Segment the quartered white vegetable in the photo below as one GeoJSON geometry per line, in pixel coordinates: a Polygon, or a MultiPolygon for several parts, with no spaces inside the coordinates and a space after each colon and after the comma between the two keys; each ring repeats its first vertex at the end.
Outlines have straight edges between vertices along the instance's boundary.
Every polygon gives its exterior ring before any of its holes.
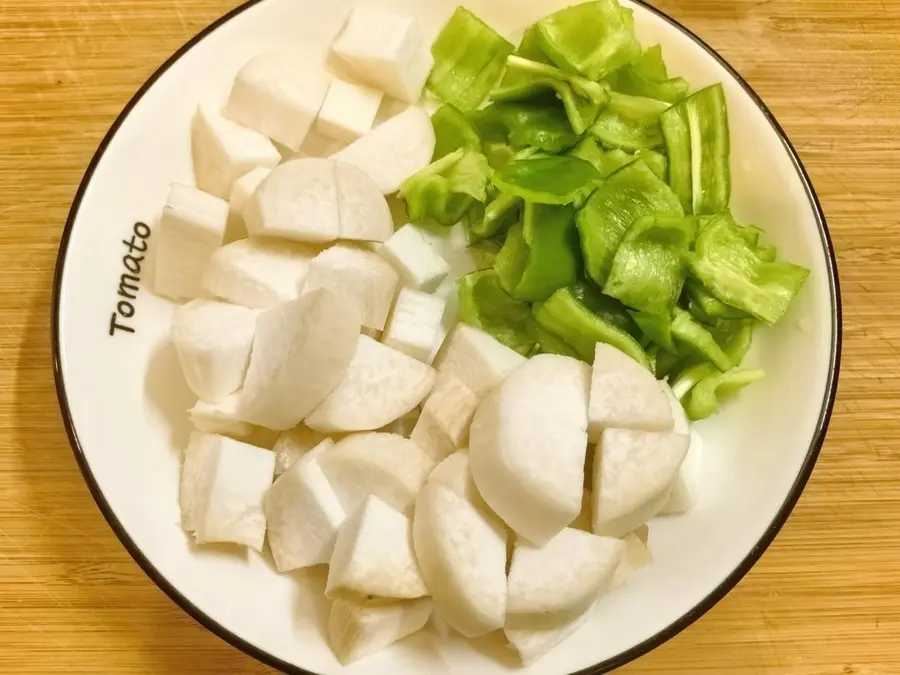
{"type": "Polygon", "coordinates": [[[676,515],[688,512],[697,506],[702,488],[702,471],[704,451],[703,442],[699,434],[692,428],[682,405],[668,384],[664,382],[661,385],[670,405],[675,421],[675,432],[690,435],[690,447],[673,486],[669,499],[659,515],[676,515]]]}
{"type": "Polygon", "coordinates": [[[269,451],[221,436],[193,432],[186,453],[182,473],[180,496],[183,529],[192,534],[199,544],[228,543],[244,545],[261,552],[266,532],[266,521],[262,505],[264,496],[272,483],[274,471],[274,455],[269,451]]]}
{"type": "Polygon", "coordinates": [[[383,91],[373,88],[348,82],[335,78],[332,82],[318,116],[315,129],[323,135],[339,141],[351,142],[371,131],[383,98],[383,91]]]}
{"type": "Polygon", "coordinates": [[[238,414],[240,391],[215,404],[199,401],[189,412],[189,416],[194,428],[201,432],[236,437],[249,436],[253,431],[253,426],[239,419],[238,414]]]}
{"type": "Polygon", "coordinates": [[[469,454],[467,450],[460,450],[444,459],[430,474],[427,482],[439,484],[451,490],[474,506],[482,515],[493,523],[496,528],[504,529],[504,525],[491,510],[479,493],[471,474],[469,460],[469,454]]]}
{"type": "Polygon", "coordinates": [[[345,512],[337,496],[331,487],[317,461],[320,454],[325,452],[334,444],[327,439],[313,452],[297,461],[278,478],[266,494],[264,504],[268,525],[268,540],[277,569],[282,572],[328,563],[332,556],[338,532],[345,519],[345,512]]]}
{"type": "Polygon", "coordinates": [[[207,293],[232,303],[254,308],[267,309],[298,298],[298,286],[306,277],[310,262],[317,254],[317,250],[306,245],[281,240],[253,237],[228,244],[213,254],[203,274],[203,287],[207,293]]]}
{"type": "Polygon", "coordinates": [[[406,224],[396,232],[377,251],[398,270],[403,278],[405,285],[415,290],[430,292],[435,290],[450,272],[450,266],[438,253],[430,243],[426,234],[414,225],[406,224]]]}
{"type": "Polygon", "coordinates": [[[545,656],[579,630],[586,622],[593,608],[591,608],[581,616],[558,627],[546,628],[512,628],[508,626],[505,629],[505,634],[510,645],[516,652],[526,668],[545,656]]]}
{"type": "MultiPolygon", "coordinates": [[[[366,431],[380,429],[410,412],[423,401],[433,387],[436,375],[433,368],[361,334],[358,340],[355,353],[339,384],[331,392],[305,419],[306,426],[324,433],[366,431]]],[[[353,303],[344,302],[343,306],[356,307],[353,303]]],[[[311,373],[306,373],[306,379],[311,379],[311,373]]]]}
{"type": "Polygon", "coordinates": [[[238,73],[224,112],[225,116],[270,138],[280,144],[294,151],[298,150],[306,137],[324,102],[332,79],[322,66],[314,62],[306,54],[285,52],[260,55],[248,62],[238,73]]]}
{"type": "Polygon", "coordinates": [[[276,476],[286,472],[292,465],[326,440],[324,435],[314,431],[302,424],[297,427],[281,434],[277,439],[273,448],[276,458],[275,470],[276,476]]]}
{"type": "Polygon", "coordinates": [[[503,628],[506,612],[506,584],[507,536],[504,529],[454,490],[438,481],[426,483],[416,500],[413,533],[416,554],[427,586],[434,600],[436,610],[444,620],[465,637],[476,637],[503,628]]]}
{"type": "Polygon", "coordinates": [[[689,446],[689,436],[667,432],[649,432],[607,428],[595,450],[593,493],[593,520],[595,534],[622,537],[636,529],[658,514],[668,500],[671,490],[689,446]]]}
{"type": "Polygon", "coordinates": [[[264,135],[224,117],[216,106],[207,103],[200,105],[193,122],[192,133],[192,153],[196,185],[201,189],[223,199],[228,199],[236,180],[258,167],[274,168],[281,160],[281,155],[271,141],[264,135]]]}
{"type": "Polygon", "coordinates": [[[419,408],[415,408],[406,415],[378,430],[384,433],[390,433],[398,435],[408,439],[415,427],[420,416],[419,408]]]}
{"type": "Polygon", "coordinates": [[[333,159],[354,165],[365,173],[376,183],[383,194],[395,194],[406,179],[430,164],[435,146],[435,135],[428,112],[420,106],[412,105],[404,111],[377,126],[370,132],[345,148],[332,155],[333,159]]]}
{"type": "Polygon", "coordinates": [[[429,597],[414,600],[400,601],[391,604],[367,605],[356,604],[339,600],[333,603],[328,623],[328,638],[329,644],[335,655],[342,664],[346,665],[373,655],[424,628],[432,614],[433,602],[429,597]]]}
{"type": "Polygon", "coordinates": [[[649,531],[646,525],[634,532],[629,534],[622,538],[624,548],[622,558],[611,583],[612,589],[621,586],[636,572],[652,563],[654,558],[648,544],[649,531]]]}
{"type": "Polygon", "coordinates": [[[171,338],[177,352],[186,381],[194,393],[203,401],[210,403],[219,403],[242,387],[249,363],[259,311],[219,301],[201,299],[192,301],[178,308],[174,314],[171,331],[171,338]]]}
{"type": "Polygon", "coordinates": [[[610,582],[621,560],[624,546],[619,539],[601,536],[566,527],[540,549],[520,539],[516,541],[508,576],[507,627],[529,629],[558,627],[576,620],[591,608],[610,582]]]}
{"type": "Polygon", "coordinates": [[[362,603],[372,599],[414,599],[428,595],[413,549],[412,538],[412,523],[408,517],[392,508],[375,496],[369,496],[353,515],[346,520],[339,532],[330,564],[326,590],[326,597],[362,603]]]}
{"type": "Polygon", "coordinates": [[[410,440],[393,434],[379,433],[367,433],[348,436],[318,458],[319,463],[342,503],[346,512],[354,513],[370,495],[374,495],[397,511],[409,515],[417,495],[434,467],[434,462],[410,440]]]}
{"type": "Polygon", "coordinates": [[[399,274],[385,261],[373,252],[344,245],[337,245],[325,250],[312,261],[303,285],[304,291],[327,287],[343,299],[355,301],[361,312],[363,327],[383,331],[390,312],[399,282],[399,274]]]}
{"type": "Polygon", "coordinates": [[[368,339],[360,337],[360,316],[355,304],[344,301],[327,289],[317,289],[295,300],[266,311],[259,317],[250,363],[240,405],[240,415],[247,421],[275,431],[285,431],[296,426],[341,383],[357,348],[357,341],[368,339]]]}
{"type": "Polygon", "coordinates": [[[671,409],[658,381],[645,367],[614,347],[599,342],[596,346],[592,375],[589,411],[589,437],[592,442],[597,442],[605,428],[620,428],[650,431],[672,431],[674,423],[671,409]]]}
{"type": "Polygon", "coordinates": [[[477,397],[463,384],[453,376],[438,377],[436,385],[423,406],[422,412],[410,438],[436,461],[441,461],[461,448],[466,447],[469,436],[469,428],[479,402],[477,397]]]}
{"type": "Polygon", "coordinates": [[[397,297],[391,316],[384,333],[383,343],[408,355],[424,363],[430,363],[432,355],[438,350],[442,335],[442,325],[446,304],[444,300],[435,296],[408,288],[402,288],[397,297]]]}
{"type": "Polygon", "coordinates": [[[223,200],[194,188],[172,183],[159,225],[158,255],[156,265],[155,291],[160,295],[177,300],[198,297],[202,293],[201,283],[204,267],[224,242],[228,218],[228,204],[223,200]]]}
{"type": "Polygon", "coordinates": [[[590,384],[590,367],[572,358],[545,354],[533,357],[510,375],[477,409],[470,432],[470,459],[472,475],[485,501],[515,532],[537,546],[543,546],[575,519],[581,511],[587,441],[587,403],[590,384]]]}
{"type": "Polygon", "coordinates": [[[527,359],[499,342],[487,333],[466,324],[459,324],[453,331],[435,360],[435,364],[441,377],[454,377],[470,389],[479,399],[483,399],[492,391],[512,372],[524,364],[527,359]]]}
{"type": "Polygon", "coordinates": [[[245,217],[245,210],[250,199],[256,191],[264,179],[271,173],[271,169],[266,167],[259,167],[242,176],[235,182],[230,195],[229,202],[231,211],[243,218],[245,217]]]}
{"type": "Polygon", "coordinates": [[[384,242],[394,233],[394,224],[389,205],[373,179],[360,168],[344,162],[336,162],[336,176],[338,192],[340,223],[340,239],[373,242],[384,242]]]}
{"type": "Polygon", "coordinates": [[[358,8],[353,10],[347,24],[333,46],[334,52],[368,81],[396,98],[409,102],[419,101],[433,62],[429,47],[421,28],[413,17],[371,8],[358,8]]]}

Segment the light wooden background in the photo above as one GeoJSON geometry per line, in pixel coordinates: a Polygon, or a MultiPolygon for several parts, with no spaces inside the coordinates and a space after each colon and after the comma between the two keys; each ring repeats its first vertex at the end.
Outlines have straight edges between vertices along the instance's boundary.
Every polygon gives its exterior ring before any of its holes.
{"type": "MultiPolygon", "coordinates": [[[[897,675],[900,671],[900,292],[900,4],[895,0],[655,0],[659,6],[696,30],[738,68],[770,105],[798,147],[824,203],[841,266],[846,328],[843,375],[835,419],[813,480],[781,536],[749,576],[705,618],[655,653],[622,670],[632,675],[897,675]]],[[[20,674],[242,674],[270,672],[197,626],[145,577],[118,543],[89,496],[68,447],[56,405],[50,368],[49,325],[51,272],[66,214],[77,184],[103,134],[127,100],[164,59],[201,28],[237,4],[234,0],[0,0],[0,672],[20,674]]]]}

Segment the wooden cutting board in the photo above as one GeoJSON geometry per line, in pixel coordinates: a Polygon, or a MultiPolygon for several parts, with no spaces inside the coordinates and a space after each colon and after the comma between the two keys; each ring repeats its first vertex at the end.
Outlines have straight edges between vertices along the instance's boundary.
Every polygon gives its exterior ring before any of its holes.
{"type": "MultiPolygon", "coordinates": [[[[634,675],[897,675],[900,669],[900,267],[900,1],[885,0],[655,0],[657,5],[691,27],[723,54],[765,98],[797,146],[823,201],[841,266],[845,319],[844,361],[839,399],[829,437],[810,485],[782,534],[747,578],[709,614],[668,644],[622,671],[634,675]]],[[[270,672],[195,624],[146,578],[115,538],[88,494],[67,444],[56,403],[50,367],[49,322],[51,274],[66,214],[76,187],[100,139],[124,104],[161,62],[191,36],[237,4],[234,0],[1,0],[0,5],[0,599],[0,672],[20,674],[149,674],[234,675],[270,672]]]]}

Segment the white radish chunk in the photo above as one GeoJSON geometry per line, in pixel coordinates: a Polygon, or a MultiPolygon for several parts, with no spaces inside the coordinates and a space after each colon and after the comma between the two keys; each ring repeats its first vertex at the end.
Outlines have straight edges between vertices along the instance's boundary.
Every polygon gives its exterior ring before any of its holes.
{"type": "Polygon", "coordinates": [[[537,662],[570,637],[584,625],[591,614],[592,608],[574,620],[557,627],[549,628],[538,628],[530,629],[505,627],[505,634],[510,645],[517,653],[522,662],[523,666],[527,667],[537,662]]]}
{"type": "Polygon", "coordinates": [[[252,58],[239,72],[235,80],[224,114],[228,118],[260,133],[293,151],[297,151],[305,139],[323,104],[332,79],[322,66],[309,62],[307,54],[271,53],[252,58]]]}
{"type": "Polygon", "coordinates": [[[192,134],[192,153],[195,177],[198,188],[226,200],[230,195],[235,181],[257,167],[275,168],[281,160],[281,155],[269,139],[261,134],[224,117],[216,107],[210,104],[201,104],[193,121],[192,134]]]}
{"type": "Polygon", "coordinates": [[[371,131],[383,98],[383,92],[377,89],[351,83],[335,78],[332,82],[318,116],[315,129],[326,137],[339,141],[352,142],[371,131]]]}
{"type": "Polygon", "coordinates": [[[338,192],[340,228],[340,238],[346,240],[380,242],[387,240],[394,233],[394,225],[389,205],[374,180],[361,170],[353,165],[340,162],[336,162],[335,168],[338,192]]]}
{"type": "Polygon", "coordinates": [[[368,175],[385,195],[397,192],[405,180],[430,164],[435,146],[435,136],[429,115],[424,108],[414,105],[376,127],[370,132],[345,148],[332,155],[332,158],[355,166],[368,175]]]}
{"type": "Polygon", "coordinates": [[[247,421],[275,431],[285,431],[296,426],[342,382],[361,338],[359,313],[354,304],[344,302],[327,289],[317,289],[295,300],[266,311],[259,317],[250,363],[241,399],[240,414],[247,421]]]}
{"type": "Polygon", "coordinates": [[[403,287],[398,294],[390,320],[384,332],[383,343],[408,355],[424,363],[430,363],[433,355],[439,348],[442,335],[443,316],[446,309],[446,301],[429,294],[403,287]]]}
{"type": "Polygon", "coordinates": [[[253,426],[239,419],[238,414],[238,406],[240,393],[236,393],[216,404],[199,401],[189,412],[189,416],[193,425],[198,431],[210,434],[220,434],[225,436],[238,437],[249,436],[253,431],[253,426]]]}
{"type": "Polygon", "coordinates": [[[406,415],[377,431],[385,433],[390,433],[398,435],[404,438],[409,438],[417,423],[420,416],[420,410],[416,408],[406,415]]]}
{"type": "Polygon", "coordinates": [[[483,399],[501,383],[512,372],[524,364],[528,359],[499,342],[487,333],[466,324],[459,324],[453,331],[435,360],[435,364],[441,377],[454,377],[470,389],[479,399],[483,399]]]}
{"type": "Polygon", "coordinates": [[[648,544],[649,531],[646,525],[636,531],[621,538],[624,545],[622,559],[611,582],[611,588],[616,588],[622,585],[635,573],[641,569],[650,565],[653,561],[653,556],[648,544]]]}
{"type": "Polygon", "coordinates": [[[266,494],[264,504],[269,530],[268,539],[276,567],[280,573],[328,563],[332,556],[338,532],[345,519],[345,512],[317,462],[317,458],[333,444],[326,439],[316,451],[294,463],[287,471],[278,478],[266,494]]]}
{"type": "Polygon", "coordinates": [[[242,387],[249,363],[259,311],[236,305],[212,300],[195,300],[178,308],[173,317],[171,338],[178,354],[185,378],[192,391],[204,402],[219,403],[242,387]]]}
{"type": "Polygon", "coordinates": [[[465,637],[477,637],[502,628],[506,613],[506,582],[507,536],[505,530],[454,490],[438,482],[428,482],[417,497],[413,528],[415,551],[427,586],[434,600],[436,610],[444,620],[465,637]]]}
{"type": "Polygon", "coordinates": [[[299,286],[305,278],[311,261],[317,254],[316,249],[297,243],[264,238],[248,238],[228,244],[214,253],[203,274],[203,287],[207,293],[232,303],[252,308],[267,309],[297,299],[299,286]]]}
{"type": "Polygon", "coordinates": [[[499,520],[484,501],[479,492],[471,475],[468,450],[461,450],[445,458],[430,474],[427,482],[439,484],[451,490],[474,506],[499,529],[504,529],[503,523],[499,520]]]}
{"type": "Polygon", "coordinates": [[[172,184],[162,214],[159,227],[159,247],[156,268],[155,290],[159,295],[177,300],[195,298],[202,294],[201,282],[204,268],[210,259],[224,242],[228,217],[228,204],[223,200],[196,189],[178,184],[172,184]]]}
{"type": "Polygon", "coordinates": [[[664,382],[660,384],[669,401],[675,421],[675,429],[677,433],[689,434],[691,438],[689,450],[673,486],[669,500],[660,512],[660,515],[678,515],[687,512],[697,507],[702,487],[702,473],[704,449],[702,439],[698,433],[692,428],[682,405],[668,384],[664,382]]]}
{"type": "Polygon", "coordinates": [[[532,629],[558,627],[575,620],[590,609],[611,580],[621,560],[624,545],[619,539],[599,536],[567,527],[540,549],[521,540],[516,541],[508,577],[507,627],[532,629]]]}
{"type": "Polygon", "coordinates": [[[651,432],[607,428],[595,450],[592,514],[595,534],[622,537],[636,529],[658,514],[669,498],[671,488],[688,451],[690,436],[668,432],[651,432]]]}
{"type": "Polygon", "coordinates": [[[413,17],[375,9],[359,8],[353,10],[347,24],[333,46],[333,52],[371,83],[398,99],[409,102],[418,101],[433,63],[433,59],[421,28],[413,17]]]}
{"type": "Polygon", "coordinates": [[[587,442],[587,402],[590,383],[590,367],[572,358],[545,354],[535,356],[511,374],[477,409],[470,432],[470,460],[472,473],[481,494],[494,511],[518,534],[537,546],[543,546],[572,522],[581,512],[587,442]]]}
{"type": "Polygon", "coordinates": [[[271,169],[266,167],[259,167],[242,176],[234,183],[229,200],[230,207],[232,212],[243,218],[245,217],[245,209],[251,198],[265,178],[271,173],[271,169]]]}
{"type": "Polygon", "coordinates": [[[433,602],[429,597],[383,605],[362,605],[338,600],[333,603],[328,623],[328,642],[335,655],[342,664],[347,665],[373,655],[386,649],[395,643],[421,630],[427,623],[432,614],[433,602]]]}
{"type": "Polygon", "coordinates": [[[415,499],[434,467],[433,461],[411,441],[396,435],[383,433],[368,433],[349,436],[321,455],[318,461],[348,514],[354,513],[370,495],[374,495],[395,510],[410,515],[415,499]]]}
{"type": "Polygon", "coordinates": [[[454,377],[439,377],[434,389],[423,406],[422,412],[410,438],[436,461],[441,461],[461,448],[467,446],[470,426],[479,402],[478,398],[464,385],[454,377]]]}
{"type": "MultiPolygon", "coordinates": [[[[433,387],[436,375],[433,368],[360,334],[355,353],[342,379],[326,398],[311,411],[305,421],[307,426],[323,433],[369,431],[382,428],[410,412],[423,401],[433,387]]],[[[342,307],[356,307],[353,303],[344,302],[342,307]]],[[[304,378],[311,379],[311,370],[304,378]]]]}
{"type": "Polygon", "coordinates": [[[252,446],[226,437],[195,432],[191,437],[183,465],[180,495],[183,530],[193,534],[198,544],[229,543],[247,546],[261,552],[266,532],[266,520],[262,505],[264,496],[272,483],[274,471],[274,455],[270,451],[252,446]]]}
{"type": "Polygon", "coordinates": [[[302,424],[297,427],[281,434],[277,439],[273,448],[276,457],[275,472],[276,476],[283,474],[297,461],[307,455],[315,448],[319,446],[327,439],[324,435],[314,431],[302,424]]]}
{"type": "Polygon", "coordinates": [[[339,532],[330,564],[326,590],[326,597],[360,603],[373,599],[414,599],[429,595],[412,548],[412,523],[408,517],[388,506],[375,496],[370,496],[344,524],[339,532]]]}
{"type": "Polygon", "coordinates": [[[406,285],[415,290],[433,292],[450,272],[450,266],[437,252],[421,229],[408,223],[401,228],[380,247],[378,252],[399,271],[406,285]]]}
{"type": "Polygon", "coordinates": [[[605,428],[620,428],[650,431],[673,431],[674,420],[668,401],[657,380],[646,368],[616,348],[604,343],[598,343],[595,350],[589,410],[589,435],[591,442],[598,442],[605,428]]]}

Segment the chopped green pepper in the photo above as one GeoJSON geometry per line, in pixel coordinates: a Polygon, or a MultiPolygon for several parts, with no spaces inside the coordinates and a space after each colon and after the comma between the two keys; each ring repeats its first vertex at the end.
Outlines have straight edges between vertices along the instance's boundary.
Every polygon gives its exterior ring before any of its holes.
{"type": "Polygon", "coordinates": [[[687,279],[685,286],[686,295],[689,301],[688,307],[690,312],[697,320],[707,324],[714,324],[719,320],[737,320],[749,318],[749,315],[741,310],[731,307],[719,300],[705,289],[702,284],[692,279],[687,279]]]}
{"type": "Polygon", "coordinates": [[[674,339],[672,331],[672,321],[671,317],[667,315],[654,314],[639,312],[630,312],[632,317],[645,336],[654,344],[665,350],[671,354],[677,355],[678,351],[674,339]]]}
{"type": "Polygon", "coordinates": [[[564,110],[552,102],[541,102],[530,101],[494,103],[481,110],[470,113],[469,117],[484,139],[495,142],[507,142],[516,148],[535,148],[553,153],[561,152],[575,145],[578,141],[578,135],[573,132],[564,110]]]}
{"type": "Polygon", "coordinates": [[[752,344],[754,329],[754,322],[749,320],[723,320],[710,327],[711,332],[726,354],[733,367],[741,366],[752,344]]]}
{"type": "Polygon", "coordinates": [[[578,353],[563,340],[536,322],[533,325],[534,334],[537,340],[540,349],[542,353],[561,355],[577,359],[579,358],[578,353]]]}
{"type": "Polygon", "coordinates": [[[571,156],[550,156],[513,162],[494,174],[494,185],[503,192],[521,197],[527,201],[543,204],[567,205],[590,192],[601,179],[600,173],[588,162],[571,156]]]}
{"type": "Polygon", "coordinates": [[[671,379],[670,385],[674,394],[679,400],[684,401],[686,397],[695,386],[703,379],[718,372],[711,363],[705,362],[691,365],[681,371],[678,375],[671,379]]]}
{"type": "Polygon", "coordinates": [[[568,154],[590,162],[596,167],[604,179],[626,165],[638,160],[643,160],[648,166],[661,180],[665,181],[667,174],[667,160],[664,154],[651,150],[640,150],[633,154],[627,153],[619,149],[604,150],[597,139],[590,137],[584,137],[568,154]]]}
{"type": "Polygon", "coordinates": [[[442,225],[451,226],[462,220],[474,202],[485,200],[491,170],[484,155],[461,148],[438,160],[409,178],[401,186],[399,196],[406,201],[409,218],[416,223],[432,218],[442,225]]]}
{"type": "Polygon", "coordinates": [[[469,217],[467,222],[469,239],[469,243],[492,237],[506,230],[516,220],[523,202],[522,198],[512,195],[508,195],[498,192],[484,205],[477,203],[469,213],[469,217]]]}
{"type": "Polygon", "coordinates": [[[708,418],[719,411],[722,399],[732,396],[741,390],[764,377],[764,373],[759,370],[732,370],[725,373],[714,373],[703,378],[692,388],[685,402],[685,409],[691,421],[697,421],[708,418]]]}
{"type": "Polygon", "coordinates": [[[476,129],[466,117],[451,105],[444,105],[432,115],[432,123],[435,133],[436,143],[432,162],[440,159],[459,149],[469,150],[480,153],[482,152],[482,144],[481,139],[476,129]]]}
{"type": "Polygon", "coordinates": [[[483,330],[505,345],[526,356],[531,356],[536,346],[536,341],[531,327],[534,321],[528,304],[514,299],[504,291],[494,270],[482,270],[463,277],[459,283],[460,320],[483,330]]]}
{"type": "Polygon", "coordinates": [[[613,88],[623,93],[652,98],[673,103],[678,102],[686,96],[690,86],[688,82],[681,77],[669,78],[665,64],[662,58],[662,50],[658,44],[646,50],[639,58],[630,64],[625,66],[613,75],[613,88]]]}
{"type": "Polygon", "coordinates": [[[721,371],[726,371],[733,366],[729,358],[710,331],[698,323],[694,321],[690,314],[677,308],[672,323],[672,333],[676,339],[705,359],[711,362],[721,371]]]}
{"type": "Polygon", "coordinates": [[[598,288],[588,281],[580,280],[569,289],[571,293],[579,303],[611,325],[615,326],[626,332],[636,339],[640,338],[641,330],[625,307],[621,302],[603,294],[598,288]]]}
{"type": "Polygon", "coordinates": [[[633,96],[612,92],[607,107],[597,118],[590,130],[591,135],[597,138],[607,146],[630,151],[660,147],[664,142],[659,120],[660,114],[670,107],[668,103],[652,99],[633,96]]]}

